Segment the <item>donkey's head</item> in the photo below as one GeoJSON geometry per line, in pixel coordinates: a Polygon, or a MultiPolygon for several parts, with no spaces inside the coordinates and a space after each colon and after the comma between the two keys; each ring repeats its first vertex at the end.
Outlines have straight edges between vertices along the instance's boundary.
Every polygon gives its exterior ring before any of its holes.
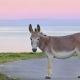
{"type": "Polygon", "coordinates": [[[35,52],[37,51],[38,43],[39,45],[39,38],[40,40],[39,36],[40,30],[40,26],[41,25],[37,24],[37,29],[36,27],[34,31],[32,28],[32,25],[30,23],[29,28],[29,30],[31,34],[30,40],[31,39],[32,51],[35,52]]]}

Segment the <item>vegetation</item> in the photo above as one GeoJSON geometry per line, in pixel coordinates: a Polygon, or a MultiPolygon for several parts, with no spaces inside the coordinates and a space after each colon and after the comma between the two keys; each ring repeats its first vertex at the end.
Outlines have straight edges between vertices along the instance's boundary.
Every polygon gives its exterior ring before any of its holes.
{"type": "MultiPolygon", "coordinates": [[[[4,63],[13,61],[22,60],[26,60],[33,59],[40,58],[44,57],[44,54],[40,52],[34,53],[29,52],[31,53],[22,52],[24,53],[15,53],[9,52],[11,53],[0,53],[0,63],[4,63]]],[[[0,80],[19,80],[21,79],[16,79],[10,78],[5,75],[0,73],[0,80]]]]}
{"type": "Polygon", "coordinates": [[[10,78],[5,75],[0,73],[0,80],[18,80],[20,79],[16,79],[10,78]]]}
{"type": "Polygon", "coordinates": [[[40,58],[44,57],[44,53],[39,52],[35,53],[28,53],[25,52],[21,53],[0,53],[0,63],[4,63],[12,61],[20,60],[24,60],[31,59],[40,58]]]}

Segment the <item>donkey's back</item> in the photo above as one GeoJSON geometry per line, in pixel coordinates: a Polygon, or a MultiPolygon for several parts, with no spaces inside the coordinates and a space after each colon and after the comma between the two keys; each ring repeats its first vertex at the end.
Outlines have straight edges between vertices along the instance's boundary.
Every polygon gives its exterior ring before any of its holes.
{"type": "Polygon", "coordinates": [[[70,51],[76,49],[74,48],[80,49],[80,33],[75,33],[75,34],[64,36],[59,36],[55,37],[57,36],[52,36],[50,37],[50,41],[49,41],[51,46],[54,50],[58,52],[59,51],[70,51]]]}

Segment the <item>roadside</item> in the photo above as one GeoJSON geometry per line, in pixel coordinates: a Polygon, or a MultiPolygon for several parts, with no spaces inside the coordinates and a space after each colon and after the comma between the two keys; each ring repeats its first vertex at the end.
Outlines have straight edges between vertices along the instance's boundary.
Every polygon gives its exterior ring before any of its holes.
{"type": "Polygon", "coordinates": [[[33,59],[40,58],[44,57],[44,53],[39,52],[35,53],[30,52],[30,53],[23,52],[21,53],[14,53],[10,52],[12,53],[0,53],[0,65],[2,63],[3,64],[4,63],[16,61],[21,60],[26,60],[33,59]]]}
{"type": "Polygon", "coordinates": [[[19,79],[14,79],[9,77],[5,75],[0,73],[0,80],[17,80],[19,79]]]}
{"type": "MultiPolygon", "coordinates": [[[[10,52],[12,53],[8,52],[10,53],[0,53],[0,67],[4,64],[6,64],[10,62],[11,62],[11,63],[15,61],[26,60],[35,59],[44,57],[44,54],[40,52],[34,53],[31,52],[29,53],[24,52],[20,53],[14,53],[10,52]]],[[[0,80],[21,80],[19,79],[14,79],[7,76],[6,75],[3,71],[0,71],[1,72],[0,75],[0,80]]],[[[1,69],[0,68],[0,70],[1,70],[1,69]]]]}

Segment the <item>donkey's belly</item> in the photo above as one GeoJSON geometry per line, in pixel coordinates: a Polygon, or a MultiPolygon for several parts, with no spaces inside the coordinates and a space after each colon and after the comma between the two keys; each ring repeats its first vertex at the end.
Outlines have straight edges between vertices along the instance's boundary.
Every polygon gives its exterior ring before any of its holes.
{"type": "Polygon", "coordinates": [[[53,50],[52,51],[54,57],[60,59],[65,59],[70,57],[74,55],[76,51],[76,49],[75,49],[71,51],[61,51],[57,52],[53,50]]]}

